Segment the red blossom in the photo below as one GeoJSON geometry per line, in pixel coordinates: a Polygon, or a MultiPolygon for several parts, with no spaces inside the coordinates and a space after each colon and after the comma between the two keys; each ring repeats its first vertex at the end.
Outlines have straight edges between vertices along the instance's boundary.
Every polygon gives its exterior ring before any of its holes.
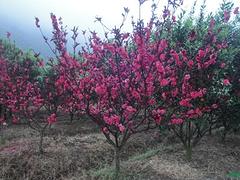
{"type": "Polygon", "coordinates": [[[102,131],[104,134],[109,134],[109,129],[108,131],[107,127],[104,127],[103,126],[102,131]]]}
{"type": "Polygon", "coordinates": [[[225,63],[221,63],[220,66],[220,68],[223,68],[221,69],[225,68],[226,64],[225,63]]]}
{"type": "Polygon", "coordinates": [[[95,89],[95,91],[97,94],[102,96],[106,94],[107,90],[106,86],[104,85],[97,85],[95,89]]]}
{"type": "Polygon", "coordinates": [[[230,79],[224,79],[223,82],[224,85],[227,86],[231,84],[229,80],[230,79]]]}
{"type": "Polygon", "coordinates": [[[218,105],[217,104],[213,104],[212,103],[211,108],[216,109],[218,108],[218,105]]]}
{"type": "Polygon", "coordinates": [[[179,102],[179,106],[180,105],[184,107],[192,107],[192,103],[191,105],[190,100],[188,97],[187,99],[183,99],[179,102]]]}
{"type": "Polygon", "coordinates": [[[48,124],[52,124],[56,122],[57,121],[56,116],[56,114],[54,113],[50,115],[47,119],[48,124]]]}
{"type": "Polygon", "coordinates": [[[168,85],[169,83],[170,82],[166,79],[162,79],[160,82],[160,85],[163,87],[168,85]]]}
{"type": "Polygon", "coordinates": [[[178,125],[183,123],[184,122],[183,119],[179,118],[173,118],[172,120],[171,118],[170,124],[173,125],[178,125]]]}
{"type": "Polygon", "coordinates": [[[121,133],[125,131],[125,127],[121,124],[118,125],[119,130],[121,133]]]}
{"type": "Polygon", "coordinates": [[[205,51],[200,49],[198,52],[199,57],[202,58],[205,56],[205,51]]]}
{"type": "Polygon", "coordinates": [[[13,124],[15,124],[19,122],[19,118],[14,115],[13,114],[12,120],[13,124]]]}

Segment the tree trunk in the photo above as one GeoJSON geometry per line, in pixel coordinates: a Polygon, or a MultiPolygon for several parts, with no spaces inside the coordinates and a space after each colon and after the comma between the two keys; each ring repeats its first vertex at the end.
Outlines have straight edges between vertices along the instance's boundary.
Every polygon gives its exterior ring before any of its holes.
{"type": "Polygon", "coordinates": [[[74,113],[70,113],[70,123],[72,123],[74,119],[74,113]]]}
{"type": "Polygon", "coordinates": [[[43,130],[41,131],[40,132],[40,136],[39,149],[39,153],[42,154],[44,153],[43,148],[43,142],[44,134],[44,130],[43,130]]]}
{"type": "Polygon", "coordinates": [[[192,157],[192,147],[190,146],[185,146],[186,156],[187,161],[191,161],[192,157]]]}
{"type": "Polygon", "coordinates": [[[2,117],[2,105],[0,103],[0,117],[2,117]]]}
{"type": "MultiPolygon", "coordinates": [[[[10,120],[8,123],[7,110],[8,109],[4,108],[3,114],[5,121],[9,124],[10,124],[10,120]]],[[[12,122],[11,123],[12,125],[12,122]]]]}
{"type": "Polygon", "coordinates": [[[119,179],[120,165],[120,148],[119,147],[115,147],[114,157],[115,165],[115,179],[119,179]]]}
{"type": "Polygon", "coordinates": [[[189,161],[191,161],[192,157],[192,147],[191,143],[192,133],[191,125],[191,121],[189,121],[188,124],[188,131],[186,137],[187,135],[187,142],[185,147],[186,151],[186,159],[189,161]]]}
{"type": "Polygon", "coordinates": [[[224,144],[225,143],[227,132],[226,128],[224,128],[224,129],[221,140],[224,144]]]}
{"type": "Polygon", "coordinates": [[[209,135],[212,136],[212,125],[210,125],[209,130],[209,135]]]}

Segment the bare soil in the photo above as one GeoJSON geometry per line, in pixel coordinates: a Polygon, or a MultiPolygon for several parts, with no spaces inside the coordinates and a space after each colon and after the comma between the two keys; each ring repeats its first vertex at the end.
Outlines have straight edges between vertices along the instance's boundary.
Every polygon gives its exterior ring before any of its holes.
{"type": "MultiPolygon", "coordinates": [[[[2,144],[0,144],[0,179],[5,180],[64,180],[97,179],[113,179],[112,173],[113,171],[113,148],[106,142],[105,137],[101,134],[96,126],[89,121],[84,120],[80,121],[75,121],[71,124],[68,122],[59,122],[48,130],[44,139],[44,148],[45,152],[42,156],[37,152],[39,136],[27,126],[21,125],[9,127],[2,131],[2,144]]],[[[216,180],[227,179],[226,175],[230,172],[240,172],[240,135],[230,135],[223,144],[218,134],[204,137],[193,151],[193,158],[191,162],[186,161],[184,155],[184,151],[181,143],[171,135],[162,135],[155,131],[134,135],[123,150],[121,157],[121,174],[120,179],[124,179],[181,180],[216,180]]]]}

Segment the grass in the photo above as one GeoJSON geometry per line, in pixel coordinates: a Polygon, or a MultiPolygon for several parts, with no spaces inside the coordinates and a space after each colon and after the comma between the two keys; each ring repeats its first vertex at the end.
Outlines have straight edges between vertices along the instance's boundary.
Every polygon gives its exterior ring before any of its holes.
{"type": "MultiPolygon", "coordinates": [[[[38,137],[29,129],[23,126],[11,127],[4,132],[5,144],[0,146],[0,179],[8,180],[17,179],[21,180],[25,179],[38,180],[46,179],[59,180],[100,179],[98,180],[114,179],[113,150],[101,133],[94,128],[92,128],[88,122],[81,122],[82,124],[73,123],[68,125],[62,124],[57,124],[53,128],[56,130],[48,134],[44,141],[44,145],[46,153],[41,157],[36,153],[38,137]]],[[[176,142],[167,137],[160,142],[150,133],[138,134],[129,140],[122,152],[121,157],[121,165],[120,180],[149,179],[158,179],[171,180],[184,179],[188,180],[193,179],[199,180],[212,179],[225,179],[227,172],[232,172],[227,175],[228,178],[239,178],[240,164],[240,136],[228,137],[224,144],[219,141],[219,136],[214,137],[205,137],[193,151],[193,158],[192,162],[187,162],[184,157],[184,150],[181,143],[176,142]]]]}
{"type": "MultiPolygon", "coordinates": [[[[124,164],[125,165],[129,164],[126,162],[122,165],[119,175],[119,179],[122,180],[133,180],[146,179],[146,172],[142,171],[140,172],[132,171],[126,168],[124,168],[124,164]]],[[[110,167],[106,167],[101,169],[100,169],[94,172],[92,172],[92,177],[93,179],[110,180],[115,180],[115,173],[114,168],[110,167]]]]}
{"type": "Polygon", "coordinates": [[[152,149],[148,150],[145,152],[141,154],[135,155],[128,160],[132,161],[139,161],[147,159],[153,156],[154,156],[160,152],[160,151],[159,147],[158,149],[152,149]]]}
{"type": "Polygon", "coordinates": [[[231,178],[235,178],[240,179],[240,172],[231,172],[227,174],[227,177],[231,178]]]}
{"type": "MultiPolygon", "coordinates": [[[[127,167],[129,163],[133,162],[133,163],[137,161],[142,161],[147,159],[151,157],[156,155],[156,154],[160,152],[160,150],[158,149],[150,149],[146,151],[146,152],[135,155],[129,158],[129,160],[123,161],[121,161],[121,165],[122,169],[120,173],[120,177],[118,178],[125,180],[135,179],[142,178],[140,177],[144,176],[139,173],[138,174],[129,172],[125,170],[123,170],[123,167],[127,167]]],[[[107,166],[103,168],[101,168],[95,171],[92,171],[89,173],[93,175],[93,177],[103,179],[114,179],[115,177],[115,172],[113,167],[111,166],[107,166]]]]}
{"type": "Polygon", "coordinates": [[[0,146],[5,144],[6,142],[5,138],[2,136],[0,136],[0,146]]]}

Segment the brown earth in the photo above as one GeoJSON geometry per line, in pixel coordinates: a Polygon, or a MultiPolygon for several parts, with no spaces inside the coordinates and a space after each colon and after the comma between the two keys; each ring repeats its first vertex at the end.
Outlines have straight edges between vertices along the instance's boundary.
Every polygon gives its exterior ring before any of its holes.
{"type": "MultiPolygon", "coordinates": [[[[2,131],[2,143],[0,146],[0,179],[5,180],[60,180],[101,179],[113,179],[113,169],[112,165],[113,157],[113,149],[106,141],[104,136],[100,133],[97,127],[89,121],[76,121],[71,124],[64,122],[60,122],[49,129],[44,140],[44,145],[45,153],[40,156],[37,152],[38,135],[28,127],[23,125],[13,126],[2,131]]],[[[159,135],[157,131],[134,135],[123,150],[121,158],[121,172],[120,179],[124,179],[181,180],[216,180],[227,179],[226,175],[230,172],[240,172],[240,135],[232,135],[226,139],[225,143],[220,142],[219,135],[207,136],[196,146],[193,152],[193,158],[191,162],[185,160],[182,144],[172,136],[159,135]]]]}

